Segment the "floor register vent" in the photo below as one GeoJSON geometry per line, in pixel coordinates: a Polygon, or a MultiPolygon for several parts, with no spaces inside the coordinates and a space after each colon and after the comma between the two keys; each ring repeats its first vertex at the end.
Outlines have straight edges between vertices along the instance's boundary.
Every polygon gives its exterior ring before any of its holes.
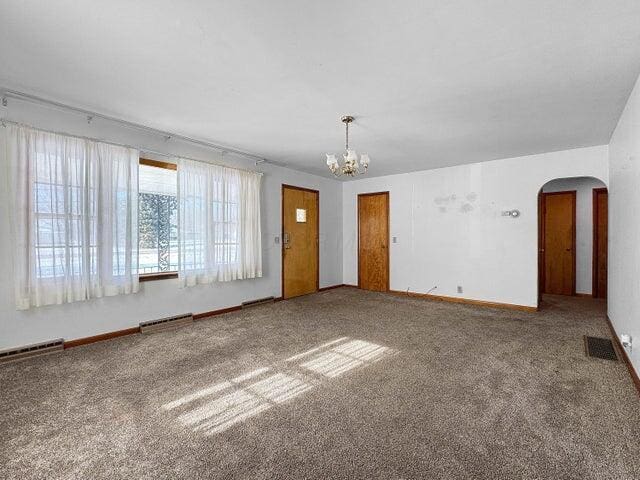
{"type": "Polygon", "coordinates": [[[0,363],[7,363],[31,357],[48,354],[57,351],[64,350],[64,339],[57,339],[40,343],[3,350],[0,351],[0,363]]]}
{"type": "Polygon", "coordinates": [[[615,361],[619,361],[612,341],[608,338],[585,336],[585,348],[588,356],[598,358],[615,361]]]}
{"type": "Polygon", "coordinates": [[[266,297],[254,300],[246,301],[241,304],[242,309],[246,308],[264,304],[269,303],[273,303],[276,299],[272,296],[268,297],[266,297]]]}
{"type": "Polygon", "coordinates": [[[189,313],[140,323],[140,333],[152,333],[167,330],[191,324],[194,322],[193,315],[192,313],[189,313]]]}

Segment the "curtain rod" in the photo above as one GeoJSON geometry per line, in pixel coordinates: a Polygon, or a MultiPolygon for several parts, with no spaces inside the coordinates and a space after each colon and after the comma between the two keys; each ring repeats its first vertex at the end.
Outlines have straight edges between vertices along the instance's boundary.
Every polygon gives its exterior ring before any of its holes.
{"type": "Polygon", "coordinates": [[[87,116],[89,124],[94,118],[98,118],[117,123],[126,127],[143,131],[169,139],[173,138],[185,142],[213,149],[223,153],[227,152],[254,159],[258,163],[266,162],[271,163],[268,159],[255,154],[211,142],[157,129],[141,124],[120,119],[119,118],[84,109],[15,90],[0,88],[2,92],[2,102],[3,106],[7,106],[7,98],[11,98],[28,102],[47,105],[87,116]]]}
{"type": "MultiPolygon", "coordinates": [[[[44,132],[76,138],[95,142],[104,143],[110,145],[138,150],[141,154],[144,153],[161,156],[168,158],[178,158],[221,167],[263,175],[263,172],[262,172],[234,167],[218,163],[180,155],[175,155],[140,147],[102,140],[96,138],[78,135],[74,135],[64,132],[41,129],[29,125],[4,118],[0,118],[0,125],[5,128],[7,123],[22,127],[25,127],[44,132]]],[[[221,152],[223,157],[225,152],[226,151],[221,152]]]]}

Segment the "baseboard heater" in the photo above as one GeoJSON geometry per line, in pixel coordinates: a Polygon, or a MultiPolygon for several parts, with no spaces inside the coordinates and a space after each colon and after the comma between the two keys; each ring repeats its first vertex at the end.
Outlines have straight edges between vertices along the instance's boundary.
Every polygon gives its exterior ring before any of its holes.
{"type": "Polygon", "coordinates": [[[273,303],[276,299],[272,296],[268,297],[266,297],[254,300],[246,301],[241,304],[241,308],[246,308],[264,304],[269,303],[273,303]]]}
{"type": "Polygon", "coordinates": [[[13,348],[0,351],[0,363],[7,363],[28,358],[47,354],[62,350],[64,349],[64,339],[57,339],[35,344],[13,348]]]}
{"type": "Polygon", "coordinates": [[[144,322],[139,324],[141,333],[152,333],[180,327],[193,323],[194,321],[192,312],[180,315],[144,322]]]}

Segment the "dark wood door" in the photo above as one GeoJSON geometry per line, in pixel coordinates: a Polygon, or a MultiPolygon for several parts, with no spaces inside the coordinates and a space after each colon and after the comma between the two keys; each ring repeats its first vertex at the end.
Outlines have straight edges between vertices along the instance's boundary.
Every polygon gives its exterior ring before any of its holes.
{"type": "Polygon", "coordinates": [[[592,296],[598,298],[607,298],[607,273],[608,241],[608,194],[606,188],[593,189],[593,265],[592,296]]]}
{"type": "Polygon", "coordinates": [[[544,274],[543,279],[544,293],[567,295],[575,295],[575,276],[576,256],[575,247],[576,209],[576,191],[543,193],[543,236],[544,274]]]}
{"type": "Polygon", "coordinates": [[[283,185],[282,192],[282,254],[283,258],[282,281],[283,298],[290,298],[318,291],[319,281],[319,191],[283,185]]]}
{"type": "Polygon", "coordinates": [[[387,291],[389,287],[389,192],[369,194],[362,194],[358,196],[358,286],[363,289],[378,291],[387,291]]]}

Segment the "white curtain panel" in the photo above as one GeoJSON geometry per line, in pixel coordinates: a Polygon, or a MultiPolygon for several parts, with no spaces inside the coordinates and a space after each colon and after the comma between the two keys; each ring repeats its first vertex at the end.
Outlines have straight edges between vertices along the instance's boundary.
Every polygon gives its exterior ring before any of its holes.
{"type": "Polygon", "coordinates": [[[137,260],[138,240],[138,170],[139,152],[134,149],[12,125],[8,127],[7,156],[8,160],[12,207],[12,236],[14,248],[14,270],[16,305],[18,309],[73,302],[99,297],[138,292],[137,260]]]}
{"type": "Polygon", "coordinates": [[[261,173],[245,171],[183,159],[178,159],[178,194],[179,280],[181,286],[192,286],[198,284],[262,277],[262,259],[260,209],[261,173]]]}

